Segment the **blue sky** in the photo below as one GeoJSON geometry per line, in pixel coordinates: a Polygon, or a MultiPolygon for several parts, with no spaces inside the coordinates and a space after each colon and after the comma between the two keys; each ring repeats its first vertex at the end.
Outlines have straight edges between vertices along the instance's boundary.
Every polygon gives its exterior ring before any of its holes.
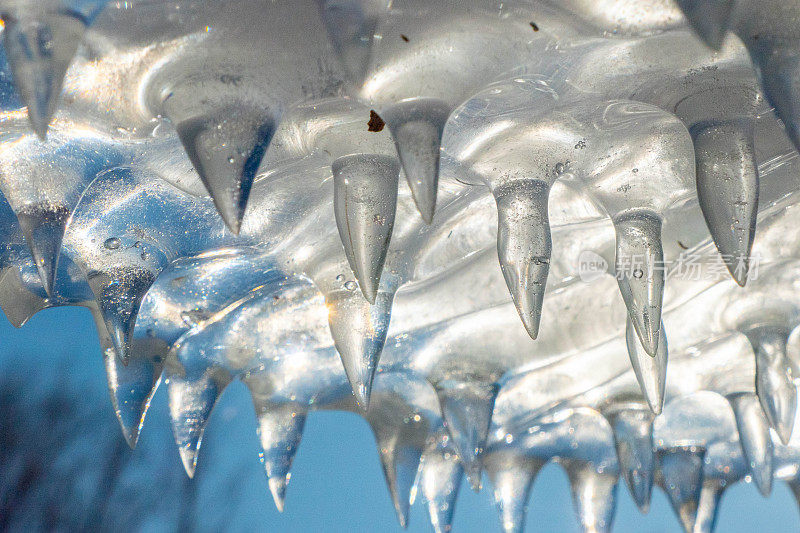
{"type": "MultiPolygon", "coordinates": [[[[167,418],[164,390],[158,391],[136,451],[121,451],[121,469],[125,470],[124,483],[134,483],[139,512],[130,519],[143,531],[174,530],[172,518],[161,509],[150,509],[141,491],[150,489],[157,500],[168,506],[191,490],[196,501],[190,512],[197,528],[209,531],[300,531],[383,532],[400,531],[383,477],[371,432],[365,421],[354,414],[333,412],[313,413],[307,423],[303,441],[295,461],[284,514],[276,512],[258,458],[258,445],[254,428],[255,419],[245,388],[236,382],[228,389],[212,415],[193,482],[184,479],[167,418]]],[[[37,386],[62,386],[45,376],[50,369],[68,367],[80,401],[98,402],[90,424],[76,425],[76,431],[92,428],[85,445],[94,450],[101,450],[101,439],[122,439],[108,399],[100,350],[89,313],[85,309],[65,308],[42,311],[19,331],[0,318],[0,370],[22,369],[37,386]]],[[[797,531],[800,518],[793,496],[784,483],[777,483],[770,498],[763,499],[752,484],[739,484],[728,490],[723,498],[717,531],[750,533],[758,529],[775,533],[797,531]]],[[[531,496],[526,531],[561,532],[580,531],[573,514],[567,479],[559,467],[551,464],[540,473],[531,496]]],[[[663,493],[656,489],[650,513],[644,517],[637,511],[625,487],[620,484],[614,531],[678,532],[682,531],[663,493]]],[[[475,495],[465,483],[460,492],[454,523],[454,532],[483,532],[500,531],[487,480],[481,493],[475,495]]],[[[418,500],[411,510],[409,531],[430,532],[425,506],[418,500]]],[[[74,489],[64,491],[64,498],[69,499],[74,489]]],[[[58,454],[74,453],[69,446],[58,454]]],[[[102,462],[102,451],[97,451],[96,461],[102,462]]],[[[109,505],[107,512],[119,512],[109,505]]]]}

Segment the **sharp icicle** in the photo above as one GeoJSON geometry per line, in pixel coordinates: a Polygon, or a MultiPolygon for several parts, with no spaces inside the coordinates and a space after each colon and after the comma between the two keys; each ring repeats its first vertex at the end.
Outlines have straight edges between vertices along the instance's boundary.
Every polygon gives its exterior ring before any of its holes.
{"type": "Polygon", "coordinates": [[[755,234],[758,205],[758,175],[753,136],[754,125],[752,119],[744,118],[738,121],[703,124],[692,129],[695,151],[697,174],[697,189],[700,206],[714,241],[730,273],[739,285],[745,285],[749,268],[749,260],[755,234]]]}
{"type": "Polygon", "coordinates": [[[703,483],[703,469],[706,451],[704,447],[696,446],[677,446],[672,448],[658,450],[658,456],[662,484],[673,508],[685,530],[688,533],[692,533],[697,518],[700,495],[703,483]]]}
{"type": "Polygon", "coordinates": [[[446,435],[440,435],[437,439],[436,443],[423,453],[419,480],[424,498],[426,502],[430,520],[435,533],[449,533],[452,528],[452,522],[458,494],[464,473],[463,467],[455,449],[451,446],[446,435]]]}
{"type": "Polygon", "coordinates": [[[539,180],[515,180],[496,188],[493,192],[496,200],[498,213],[498,236],[497,241],[498,255],[502,271],[518,312],[528,333],[533,339],[537,339],[552,249],[548,212],[549,183],[539,180]]]}
{"type": "Polygon", "coordinates": [[[379,22],[380,11],[371,8],[381,6],[373,6],[374,2],[367,0],[324,0],[322,4],[322,18],[334,48],[341,61],[350,82],[357,87],[361,86],[369,68],[374,35],[379,22]]]}
{"type": "Polygon", "coordinates": [[[538,473],[544,465],[544,461],[524,456],[513,450],[498,450],[484,456],[484,466],[494,488],[494,499],[500,518],[502,530],[506,533],[522,533],[525,526],[527,507],[531,489],[538,473]]]}
{"type": "Polygon", "coordinates": [[[611,531],[616,507],[617,475],[604,472],[593,464],[574,460],[561,460],[564,466],[570,481],[572,496],[579,523],[586,533],[605,533],[611,531]]]}
{"type": "Polygon", "coordinates": [[[334,209],[337,226],[350,266],[358,280],[363,295],[370,303],[375,304],[382,271],[388,250],[396,212],[399,166],[394,158],[378,155],[352,155],[337,159],[332,166],[334,178],[334,209]]]}
{"type": "Polygon", "coordinates": [[[44,288],[49,296],[53,295],[57,266],[66,225],[70,215],[70,210],[66,206],[42,203],[24,208],[16,214],[21,228],[29,247],[44,288]]]}
{"type": "Polygon", "coordinates": [[[734,412],[742,449],[755,483],[761,493],[766,497],[771,493],[773,474],[773,446],[769,424],[765,418],[757,396],[750,393],[740,393],[728,397],[734,412]]]}
{"type": "Polygon", "coordinates": [[[337,350],[341,358],[346,373],[358,403],[365,411],[368,407],[372,383],[381,353],[386,339],[390,318],[393,295],[385,292],[378,292],[374,305],[370,305],[354,291],[344,290],[331,293],[327,297],[329,327],[337,350]]]}
{"type": "Polygon", "coordinates": [[[397,103],[385,111],[382,116],[390,128],[405,175],[417,208],[426,223],[431,224],[435,212],[438,183],[441,137],[450,112],[449,106],[440,100],[429,98],[414,98],[397,103]]]}
{"type": "Polygon", "coordinates": [[[638,382],[645,398],[652,411],[656,415],[660,414],[664,403],[667,367],[668,363],[668,348],[665,329],[663,323],[659,329],[659,340],[655,356],[648,355],[642,345],[640,339],[636,334],[632,322],[628,318],[626,326],[626,341],[629,357],[638,382]]]}
{"type": "Polygon", "coordinates": [[[661,237],[661,219],[650,211],[633,211],[616,217],[614,221],[617,237],[615,270],[620,290],[631,320],[646,352],[652,356],[657,355],[658,341],[660,336],[662,303],[664,287],[664,264],[661,237]]]}
{"type": "Polygon", "coordinates": [[[212,410],[222,391],[218,383],[206,375],[198,379],[192,380],[172,375],[167,380],[169,411],[175,440],[185,471],[191,479],[194,475],[197,462],[197,457],[205,428],[212,410]]]}
{"type": "Polygon", "coordinates": [[[624,408],[615,413],[611,418],[617,452],[622,475],[638,508],[643,512],[647,512],[649,508],[655,471],[655,459],[653,437],[653,414],[645,409],[632,409],[624,408]]]}
{"type": "Polygon", "coordinates": [[[707,45],[716,50],[721,47],[727,32],[735,0],[677,0],[678,4],[684,12],[694,30],[703,40],[707,45]]]}
{"type": "Polygon", "coordinates": [[[462,461],[471,488],[477,492],[481,487],[481,458],[488,434],[498,386],[493,383],[484,383],[476,381],[444,380],[435,384],[446,426],[462,461]]]}
{"type": "Polygon", "coordinates": [[[11,69],[14,85],[23,103],[27,106],[29,119],[33,129],[41,140],[45,140],[48,128],[58,104],[66,72],[83,38],[86,26],[83,20],[69,14],[45,12],[38,16],[29,17],[24,15],[18,18],[12,14],[2,12],[2,17],[5,27],[3,34],[3,44],[11,69]]]}
{"type": "Polygon", "coordinates": [[[754,350],[756,359],[756,391],[762,408],[771,427],[775,429],[784,444],[788,444],[791,436],[797,407],[796,389],[791,376],[787,353],[787,340],[790,332],[781,327],[761,326],[745,332],[754,350]]]}

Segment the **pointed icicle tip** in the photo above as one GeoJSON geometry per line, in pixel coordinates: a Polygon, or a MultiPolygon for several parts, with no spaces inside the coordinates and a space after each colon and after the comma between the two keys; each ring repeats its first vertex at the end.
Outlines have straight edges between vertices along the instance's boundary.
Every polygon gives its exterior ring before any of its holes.
{"type": "Polygon", "coordinates": [[[527,509],[527,504],[532,486],[538,473],[544,465],[544,461],[524,456],[514,450],[496,450],[484,456],[483,463],[494,489],[494,500],[500,519],[502,529],[504,533],[520,533],[524,531],[527,509]]]}
{"type": "Polygon", "coordinates": [[[354,291],[344,290],[331,293],[326,298],[329,325],[335,346],[340,356],[347,376],[359,405],[365,412],[368,408],[372,384],[386,337],[390,320],[393,293],[379,292],[372,306],[354,291]]]}
{"type": "Polygon", "coordinates": [[[703,469],[706,451],[704,447],[696,446],[677,446],[671,448],[658,450],[658,457],[662,479],[662,485],[676,514],[687,533],[692,533],[697,517],[698,509],[703,480],[703,469]]]}
{"type": "Polygon", "coordinates": [[[253,109],[243,105],[223,107],[212,114],[184,117],[189,111],[173,96],[166,99],[163,105],[166,114],[175,125],[178,135],[187,154],[212,198],[220,215],[232,233],[239,233],[253,181],[277,126],[277,120],[273,115],[263,110],[253,109]]]}
{"type": "Polygon", "coordinates": [[[651,498],[655,467],[655,459],[653,437],[653,414],[644,409],[622,409],[612,417],[612,423],[619,462],[622,475],[639,510],[644,513],[648,512],[651,498]]]}
{"type": "Polygon", "coordinates": [[[497,187],[493,192],[497,204],[498,216],[498,230],[497,245],[500,264],[505,280],[526,330],[532,339],[537,339],[552,249],[548,212],[549,184],[540,180],[515,180],[497,187]]]}
{"type": "Polygon", "coordinates": [[[268,479],[268,484],[278,511],[283,512],[287,486],[291,478],[291,468],[293,460],[301,441],[306,418],[306,411],[304,407],[295,403],[287,403],[283,404],[271,402],[269,398],[257,393],[252,387],[250,388],[257,419],[257,432],[262,450],[260,458],[268,479]]]}
{"type": "Polygon", "coordinates": [[[399,166],[393,157],[360,154],[342,157],[333,162],[332,168],[334,179],[334,210],[338,229],[349,264],[358,281],[364,297],[374,305],[391,237],[396,212],[399,166]]]}
{"type": "Polygon", "coordinates": [[[569,479],[573,501],[578,519],[584,531],[594,533],[611,533],[616,506],[616,498],[618,479],[616,473],[599,472],[593,464],[574,460],[564,460],[563,463],[569,479]]]}
{"type": "Polygon", "coordinates": [[[462,465],[455,450],[449,446],[436,445],[425,451],[421,462],[421,466],[419,482],[426,502],[430,521],[435,533],[450,533],[456,502],[464,473],[462,465]]]}
{"type": "Polygon", "coordinates": [[[643,394],[653,413],[657,415],[661,413],[664,403],[666,380],[666,375],[668,363],[668,348],[665,330],[663,324],[659,329],[659,340],[655,357],[649,355],[645,350],[639,338],[636,334],[632,321],[628,319],[626,325],[626,342],[630,361],[643,394]]]}
{"type": "Polygon", "coordinates": [[[185,471],[189,477],[193,478],[197,462],[197,457],[206,425],[211,412],[221,392],[216,382],[207,376],[192,380],[172,375],[168,380],[168,395],[169,411],[174,437],[185,471]]]}
{"type": "Polygon", "coordinates": [[[773,477],[773,445],[768,423],[765,417],[757,396],[749,393],[734,394],[728,398],[734,412],[740,439],[742,450],[746,459],[754,481],[761,494],[766,497],[771,493],[773,477]]]}
{"type": "Polygon", "coordinates": [[[3,32],[3,43],[11,70],[14,85],[23,103],[27,106],[30,123],[37,136],[44,142],[49,125],[56,110],[66,72],[83,38],[86,26],[80,18],[66,14],[56,13],[44,13],[40,16],[18,18],[3,13],[5,28],[3,32]]]}
{"type": "Polygon", "coordinates": [[[435,385],[447,430],[461,459],[470,487],[476,492],[480,491],[482,466],[481,457],[488,435],[495,401],[499,387],[494,383],[488,383],[471,380],[467,381],[450,379],[440,381],[435,385]]]}
{"type": "Polygon", "coordinates": [[[124,436],[131,449],[135,449],[151,401],[160,381],[161,367],[148,360],[136,358],[132,358],[127,365],[123,365],[110,345],[104,349],[104,359],[106,370],[109,390],[113,406],[124,436]]]}
{"type": "Polygon", "coordinates": [[[728,29],[735,0],[676,0],[688,19],[693,29],[704,42],[710,47],[717,50],[721,47],[728,29]]]}
{"type": "Polygon", "coordinates": [[[642,210],[629,212],[615,218],[614,223],[616,230],[616,253],[615,270],[620,291],[637,334],[646,352],[652,356],[656,356],[660,336],[662,304],[664,285],[664,265],[661,235],[661,219],[654,213],[642,210]]]}
{"type": "Polygon", "coordinates": [[[29,247],[44,288],[49,297],[53,295],[58,261],[61,249],[65,228],[71,212],[65,205],[57,204],[42,203],[25,207],[18,212],[17,217],[25,239],[29,247]]]}
{"type": "Polygon", "coordinates": [[[357,87],[362,86],[370,64],[374,34],[379,23],[380,10],[376,9],[370,9],[375,2],[369,2],[362,0],[322,0],[322,18],[330,39],[350,82],[357,87]]]}
{"type": "Polygon", "coordinates": [[[758,209],[758,175],[753,136],[754,127],[752,119],[744,119],[721,123],[703,124],[691,130],[694,141],[697,175],[697,189],[700,206],[713,239],[731,275],[740,286],[745,285],[749,268],[749,261],[755,234],[758,209]]]}
{"type": "Polygon", "coordinates": [[[89,285],[96,299],[114,348],[123,363],[127,364],[129,360],[134,327],[142,299],[155,280],[156,273],[142,267],[120,267],[112,269],[107,272],[96,272],[88,276],[89,285]]]}
{"type": "Polygon", "coordinates": [[[790,372],[787,351],[787,342],[790,331],[782,327],[761,326],[745,332],[754,350],[756,359],[756,393],[767,420],[772,428],[774,428],[783,443],[787,445],[791,437],[797,406],[797,392],[790,372]]]}
{"type": "Polygon", "coordinates": [[[390,128],[405,175],[417,208],[425,222],[431,224],[434,216],[438,186],[441,137],[450,112],[450,107],[440,100],[431,98],[414,98],[397,103],[385,110],[382,116],[390,128]]]}

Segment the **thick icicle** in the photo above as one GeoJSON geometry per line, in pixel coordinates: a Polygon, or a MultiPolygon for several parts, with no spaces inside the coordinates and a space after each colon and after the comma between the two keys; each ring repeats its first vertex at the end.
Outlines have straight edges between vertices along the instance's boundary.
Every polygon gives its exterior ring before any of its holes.
{"type": "Polygon", "coordinates": [[[514,180],[497,187],[493,192],[497,203],[498,219],[498,234],[497,243],[498,255],[502,271],[518,312],[529,335],[535,340],[538,335],[539,327],[552,247],[548,214],[549,184],[541,180],[514,180]]]}
{"type": "Polygon", "coordinates": [[[15,87],[23,102],[27,106],[30,123],[40,139],[44,141],[50,123],[58,104],[65,74],[83,38],[87,23],[82,18],[70,13],[51,12],[31,6],[31,14],[20,13],[18,18],[15,13],[4,12],[0,13],[5,26],[3,33],[3,43],[10,66],[15,87]]]}
{"type": "Polygon", "coordinates": [[[520,533],[524,531],[527,509],[527,504],[533,484],[538,473],[544,465],[545,461],[532,457],[525,456],[519,451],[510,448],[494,451],[484,456],[483,463],[494,489],[494,499],[500,518],[502,530],[506,533],[520,533]]]}
{"type": "Polygon", "coordinates": [[[656,355],[660,333],[662,302],[664,286],[664,268],[661,238],[661,220],[654,212],[637,210],[618,215],[614,220],[616,231],[616,252],[615,271],[621,293],[634,327],[646,352],[652,356],[656,355]]]}
{"type": "Polygon", "coordinates": [[[380,15],[386,4],[386,0],[322,0],[322,18],[331,41],[341,61],[350,82],[356,86],[360,86],[363,82],[369,66],[374,35],[380,20],[380,15]]]}
{"type": "Polygon", "coordinates": [[[271,113],[241,104],[224,106],[206,114],[197,114],[195,101],[185,102],[186,98],[170,96],[163,103],[164,112],[174,124],[186,152],[212,198],[221,216],[230,230],[235,234],[239,232],[254,178],[276,128],[276,118],[271,113]]]}
{"type": "Polygon", "coordinates": [[[481,458],[488,434],[497,393],[499,389],[495,383],[486,383],[474,380],[466,381],[449,379],[436,382],[436,389],[446,426],[461,459],[470,485],[477,492],[481,487],[481,458]]]}
{"type": "Polygon", "coordinates": [[[337,350],[340,356],[357,401],[364,410],[368,408],[372,383],[389,326],[393,293],[379,292],[372,306],[353,290],[341,290],[328,294],[326,300],[330,330],[337,350]]]}
{"type": "Polygon", "coordinates": [[[678,446],[670,448],[657,450],[661,476],[661,483],[669,499],[671,504],[686,532],[691,533],[697,518],[699,502],[703,483],[703,470],[706,448],[698,446],[678,446]]]}
{"type": "Polygon", "coordinates": [[[768,423],[765,418],[757,396],[750,393],[741,393],[728,396],[728,399],[734,411],[742,449],[755,483],[761,493],[766,497],[771,493],[773,474],[773,445],[768,423]]]}
{"type": "Polygon", "coordinates": [[[426,223],[431,224],[435,212],[438,183],[441,137],[450,112],[450,107],[442,101],[434,98],[413,98],[394,104],[383,112],[382,117],[390,128],[405,175],[417,208],[426,223]]]}
{"type": "Polygon", "coordinates": [[[430,521],[435,533],[450,533],[456,501],[464,473],[463,468],[455,449],[451,444],[449,436],[442,430],[433,443],[422,456],[418,483],[421,485],[422,494],[427,505],[430,521]]]}
{"type": "Polygon", "coordinates": [[[274,402],[264,395],[257,392],[257,388],[248,383],[256,413],[257,423],[256,427],[262,452],[259,456],[268,478],[268,484],[278,511],[283,513],[286,490],[291,477],[291,466],[301,440],[306,417],[306,408],[294,402],[274,402]]]}
{"type": "Polygon", "coordinates": [[[663,322],[659,330],[659,340],[655,356],[646,353],[635,331],[632,322],[629,317],[626,326],[626,341],[629,357],[641,390],[653,413],[657,415],[661,413],[665,395],[666,374],[668,363],[668,347],[663,322]]]}
{"type": "Polygon", "coordinates": [[[198,453],[202,440],[203,433],[212,410],[224,387],[210,376],[204,375],[197,379],[189,379],[171,374],[167,380],[169,411],[175,440],[185,470],[190,479],[194,476],[198,453]]]}
{"type": "Polygon", "coordinates": [[[756,391],[762,408],[771,427],[775,429],[784,444],[788,444],[792,432],[797,406],[796,389],[792,380],[787,357],[787,341],[790,331],[780,327],[760,326],[744,332],[748,338],[754,350],[756,359],[756,391]]]}
{"type": "Polygon", "coordinates": [[[625,406],[610,416],[622,475],[638,508],[643,512],[648,512],[652,491],[655,468],[655,457],[653,439],[653,414],[645,408],[633,408],[625,406]]]}
{"type": "Polygon", "coordinates": [[[758,172],[755,157],[753,121],[747,117],[740,120],[717,123],[702,123],[691,130],[694,141],[697,173],[697,190],[701,209],[715,243],[729,271],[739,285],[745,285],[749,268],[749,259],[755,234],[758,205],[758,172]]]}
{"type": "Polygon", "coordinates": [[[360,154],[338,158],[332,165],[334,180],[334,211],[340,237],[344,246],[348,261],[358,281],[363,295],[371,304],[375,304],[381,275],[390,241],[396,212],[399,166],[393,157],[360,154]]]}
{"type": "Polygon", "coordinates": [[[708,46],[717,49],[721,47],[728,29],[735,0],[677,0],[678,4],[684,12],[693,28],[708,46]]]}
{"type": "Polygon", "coordinates": [[[53,293],[58,260],[61,250],[62,240],[67,222],[71,212],[65,205],[41,203],[33,206],[28,206],[18,212],[17,216],[20,226],[30,250],[45,290],[50,297],[53,293]]]}
{"type": "Polygon", "coordinates": [[[590,463],[584,461],[562,459],[561,461],[569,477],[573,501],[579,522],[586,533],[602,533],[611,532],[616,505],[616,496],[618,481],[617,473],[608,473],[590,463]]]}

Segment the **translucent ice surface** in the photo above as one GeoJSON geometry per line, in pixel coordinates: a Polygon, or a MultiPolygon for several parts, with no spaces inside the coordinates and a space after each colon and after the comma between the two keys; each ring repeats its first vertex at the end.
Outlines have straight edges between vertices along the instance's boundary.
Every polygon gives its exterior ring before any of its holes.
{"type": "Polygon", "coordinates": [[[538,472],[552,460],[565,468],[578,521],[587,532],[610,531],[619,490],[629,490],[638,508],[647,511],[654,487],[662,487],[687,532],[712,531],[722,491],[740,480],[752,481],[765,496],[780,479],[800,494],[800,436],[796,430],[800,308],[800,231],[796,222],[800,177],[800,8],[798,0],[251,0],[0,0],[3,51],[0,78],[0,306],[16,327],[48,306],[87,306],[95,317],[114,410],[129,446],[135,446],[156,387],[166,386],[174,436],[186,473],[193,477],[208,417],[230,383],[241,380],[253,398],[262,461],[276,506],[290,505],[291,466],[310,410],[331,409],[359,412],[373,430],[387,484],[401,526],[416,496],[426,501],[434,531],[449,531],[462,477],[476,490],[493,490],[503,531],[522,530],[528,494],[538,472]]]}

